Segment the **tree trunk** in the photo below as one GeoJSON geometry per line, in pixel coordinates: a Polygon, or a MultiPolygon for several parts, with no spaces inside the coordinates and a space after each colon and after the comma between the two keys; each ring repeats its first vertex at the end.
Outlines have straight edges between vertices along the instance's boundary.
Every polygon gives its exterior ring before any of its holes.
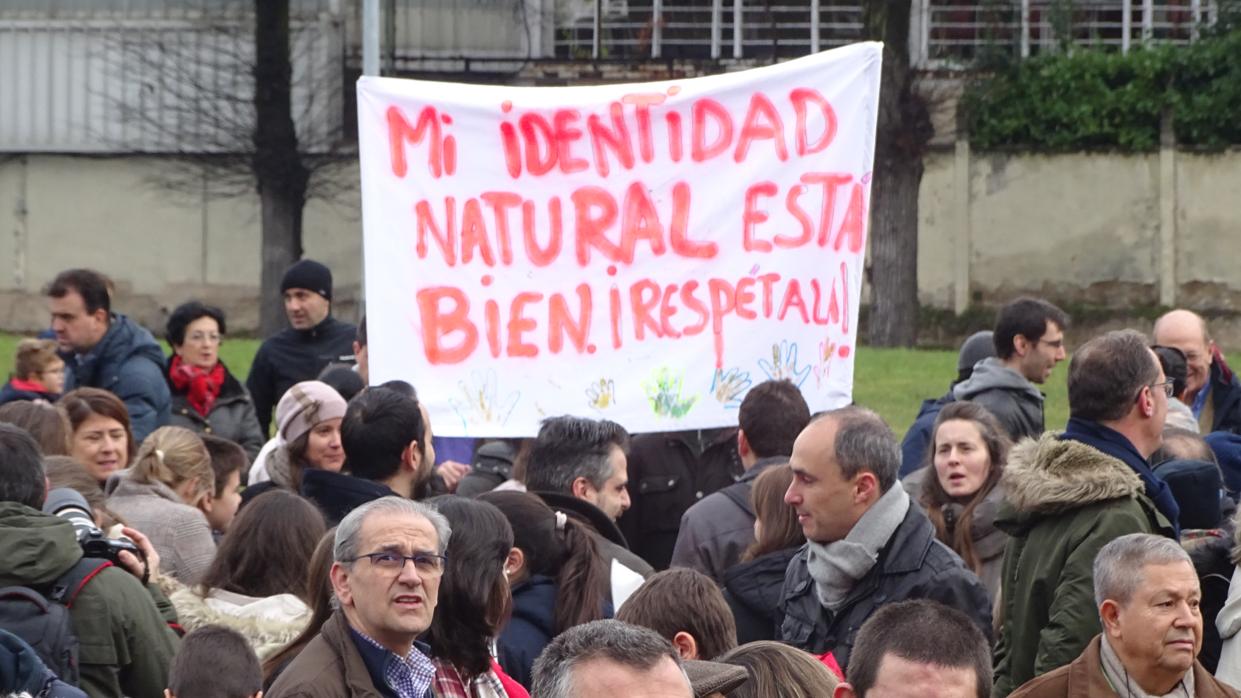
{"type": "Polygon", "coordinates": [[[871,306],[868,321],[868,343],[873,346],[911,346],[916,342],[918,309],[917,291],[918,197],[923,168],[922,158],[931,135],[930,120],[924,100],[913,91],[914,76],[908,49],[911,0],[865,0],[864,23],[867,38],[884,41],[884,50],[871,207],[871,306]]]}
{"type": "Polygon", "coordinates": [[[255,0],[255,51],[254,84],[255,126],[253,137],[255,148],[252,164],[261,205],[262,264],[260,298],[260,334],[268,337],[286,325],[279,285],[285,269],[302,256],[302,218],[310,172],[301,159],[292,112],[289,7],[289,0],[255,0]]]}

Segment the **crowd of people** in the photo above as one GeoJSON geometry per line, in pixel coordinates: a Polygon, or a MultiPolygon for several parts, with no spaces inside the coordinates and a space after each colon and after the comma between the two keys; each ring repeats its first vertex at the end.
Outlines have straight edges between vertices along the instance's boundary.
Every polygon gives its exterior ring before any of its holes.
{"type": "Polygon", "coordinates": [[[51,329],[18,345],[14,369],[0,400],[0,695],[203,698],[388,696],[401,698],[740,697],[1237,696],[1241,678],[1241,546],[1234,521],[1241,480],[1241,386],[1198,314],[1176,309],[1157,319],[1149,337],[1129,329],[1077,341],[1068,368],[1068,423],[1046,428],[1042,386],[1068,354],[1069,316],[1047,301],[1021,297],[1000,309],[993,329],[966,339],[948,392],[925,402],[902,444],[881,417],[859,404],[812,415],[798,386],[786,379],[761,382],[745,393],[734,426],[705,431],[632,434],[611,420],[550,416],[531,440],[435,437],[426,404],[437,399],[402,381],[369,384],[365,318],[358,327],[333,318],[331,270],[305,259],[289,269],[280,286],[290,327],[262,342],[244,385],[219,358],[227,324],[223,310],[195,300],[173,309],[165,327],[169,357],[149,331],[112,308],[112,282],[92,269],[63,271],[46,287],[51,329]]]}

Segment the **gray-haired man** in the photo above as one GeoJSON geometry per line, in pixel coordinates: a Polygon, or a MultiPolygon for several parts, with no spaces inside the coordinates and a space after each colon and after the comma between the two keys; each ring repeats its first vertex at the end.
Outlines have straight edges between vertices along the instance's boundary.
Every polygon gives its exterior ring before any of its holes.
{"type": "Polygon", "coordinates": [[[1080,695],[1137,698],[1174,695],[1207,698],[1239,696],[1236,690],[1216,680],[1196,659],[1202,640],[1199,582],[1189,556],[1177,541],[1155,535],[1136,533],[1117,538],[1102,548],[1093,563],[1094,595],[1104,629],[1073,662],[1032,680],[1011,695],[1015,698],[1055,698],[1080,695]]]}
{"type": "Polygon", "coordinates": [[[663,698],[691,698],[694,694],[677,653],[669,641],[648,629],[613,620],[601,620],[577,626],[566,631],[552,641],[535,662],[532,695],[541,698],[570,698],[581,696],[596,698],[628,698],[632,696],[647,696],[663,698]]]}
{"type": "Polygon", "coordinates": [[[427,647],[414,642],[430,626],[434,613],[450,530],[447,519],[427,505],[393,495],[369,502],[352,511],[338,526],[335,537],[331,582],[338,608],[311,642],[284,671],[268,693],[271,698],[302,696],[333,698],[360,695],[393,695],[403,698],[431,697],[431,685],[435,672],[427,647]]]}

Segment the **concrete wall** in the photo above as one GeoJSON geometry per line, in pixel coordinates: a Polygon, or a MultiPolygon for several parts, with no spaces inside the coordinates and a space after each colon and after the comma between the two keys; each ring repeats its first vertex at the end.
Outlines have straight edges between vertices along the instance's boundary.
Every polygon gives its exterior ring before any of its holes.
{"type": "Polygon", "coordinates": [[[1233,194],[1241,184],[1241,152],[1207,155],[1166,150],[1150,155],[1077,154],[1050,156],[971,153],[967,144],[937,151],[928,155],[920,198],[919,283],[923,303],[960,310],[973,303],[996,304],[1026,291],[1063,301],[1114,307],[1184,305],[1213,313],[1241,310],[1241,282],[1233,260],[1241,248],[1241,214],[1233,194]]]}
{"type": "MultiPolygon", "coordinates": [[[[1241,310],[1241,279],[1234,262],[1241,249],[1241,217],[1234,192],[1241,191],[1241,151],[1211,156],[1170,151],[1138,156],[1100,155],[1029,156],[972,153],[964,142],[928,154],[920,201],[919,286],[925,305],[961,310],[973,303],[995,304],[1027,291],[1058,300],[1119,308],[1173,303],[1221,313],[1241,310]]],[[[213,200],[196,193],[162,191],[155,183],[169,163],[151,158],[104,158],[34,155],[0,160],[0,329],[29,330],[45,326],[47,318],[39,290],[61,269],[83,265],[106,271],[118,282],[117,307],[157,329],[174,305],[194,297],[210,299],[227,309],[232,332],[252,331],[257,324],[259,264],[258,204],[255,196],[213,200]]],[[[361,286],[361,230],[354,167],[337,174],[348,192],[333,202],[312,201],[305,213],[305,254],[329,264],[335,273],[338,315],[355,319],[361,286]]]]}

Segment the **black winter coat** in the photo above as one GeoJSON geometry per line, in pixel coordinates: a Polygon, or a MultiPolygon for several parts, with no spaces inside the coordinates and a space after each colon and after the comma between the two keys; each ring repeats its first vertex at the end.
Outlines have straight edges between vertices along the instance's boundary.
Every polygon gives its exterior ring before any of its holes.
{"type": "Polygon", "coordinates": [[[329,527],[336,526],[347,515],[361,505],[386,496],[400,496],[385,484],[341,473],[318,469],[307,469],[303,471],[300,489],[300,494],[315,503],[323,514],[329,527]]]}
{"type": "Polygon", "coordinates": [[[738,564],[726,572],[724,582],[724,596],[736,620],[737,640],[739,645],[754,641],[776,639],[777,633],[776,622],[783,584],[789,562],[798,554],[800,548],[791,548],[764,555],[752,560],[738,564]]]}
{"type": "Polygon", "coordinates": [[[911,505],[905,518],[879,555],[877,563],[855,586],[838,612],[834,614],[820,604],[807,564],[807,547],[803,546],[790,564],[785,579],[777,618],[780,641],[815,654],[832,653],[842,669],[846,670],[857,633],[864,622],[883,604],[913,599],[927,599],[945,604],[966,613],[990,639],[993,635],[991,604],[985,587],[952,550],[936,540],[933,526],[919,507],[911,505]]]}
{"type": "Polygon", "coordinates": [[[268,434],[274,406],[292,385],[305,380],[314,380],[329,363],[353,360],[352,344],[356,336],[356,327],[329,316],[317,326],[308,330],[286,329],[265,340],[256,353],[246,384],[252,398],[262,433],[268,434]]]}
{"type": "Polygon", "coordinates": [[[736,447],[736,428],[708,431],[665,432],[637,435],[631,441],[627,459],[631,507],[617,522],[629,542],[631,549],[656,569],[668,568],[674,550],[682,516],[694,504],[710,494],[739,480],[744,472],[736,447]]]}

